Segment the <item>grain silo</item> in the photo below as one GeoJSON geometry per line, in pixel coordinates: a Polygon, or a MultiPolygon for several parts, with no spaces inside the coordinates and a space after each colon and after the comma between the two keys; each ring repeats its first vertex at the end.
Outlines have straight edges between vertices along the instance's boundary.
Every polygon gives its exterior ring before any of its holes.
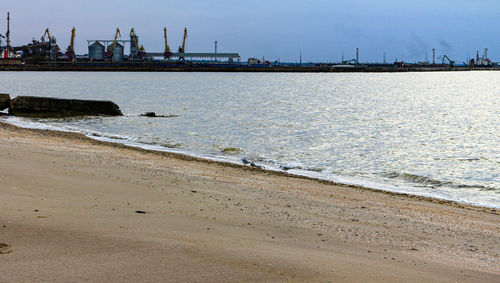
{"type": "Polygon", "coordinates": [[[124,53],[124,46],[117,42],[113,51],[113,61],[115,62],[119,62],[123,61],[124,53]]]}
{"type": "Polygon", "coordinates": [[[104,45],[97,41],[90,45],[89,46],[89,58],[93,60],[104,60],[104,52],[105,48],[104,45]]]}

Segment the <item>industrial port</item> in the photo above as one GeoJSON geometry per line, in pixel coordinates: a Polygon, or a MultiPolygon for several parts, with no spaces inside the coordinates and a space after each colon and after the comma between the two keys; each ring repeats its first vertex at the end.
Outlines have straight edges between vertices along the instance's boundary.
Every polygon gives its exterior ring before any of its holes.
{"type": "Polygon", "coordinates": [[[40,71],[221,71],[272,72],[393,72],[416,71],[450,71],[483,70],[500,70],[500,65],[489,58],[487,48],[481,53],[476,51],[476,57],[464,62],[458,63],[444,54],[436,58],[436,49],[432,49],[432,62],[427,61],[415,63],[401,62],[386,63],[384,53],[384,63],[361,63],[359,59],[359,49],[356,47],[356,57],[349,60],[342,59],[339,63],[305,63],[301,62],[289,63],[254,58],[242,59],[239,53],[218,53],[217,48],[217,41],[214,42],[214,50],[210,52],[197,53],[187,52],[188,29],[184,27],[184,35],[181,43],[175,53],[169,46],[166,27],[163,28],[164,46],[163,51],[150,52],[141,44],[134,28],[130,30],[128,38],[124,39],[119,28],[115,30],[113,38],[107,39],[87,39],[88,53],[80,55],[75,53],[75,40],[77,31],[74,26],[69,33],[70,43],[66,50],[61,49],[48,27],[38,41],[34,39],[29,43],[19,46],[11,46],[10,13],[7,13],[7,29],[5,33],[0,35],[0,70],[21,71],[25,70],[40,71]],[[129,52],[125,53],[127,44],[129,52]]]}

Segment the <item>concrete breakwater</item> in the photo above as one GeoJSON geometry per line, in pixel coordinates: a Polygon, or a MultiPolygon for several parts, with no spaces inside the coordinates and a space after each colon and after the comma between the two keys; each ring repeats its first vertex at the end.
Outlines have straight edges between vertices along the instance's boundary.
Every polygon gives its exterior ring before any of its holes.
{"type": "Polygon", "coordinates": [[[10,104],[10,94],[0,93],[0,111],[4,110],[5,109],[9,108],[10,104]]]}
{"type": "Polygon", "coordinates": [[[9,94],[0,94],[0,111],[9,108],[9,115],[43,118],[54,117],[68,117],[77,116],[98,115],[119,116],[123,115],[118,105],[111,101],[86,100],[70,99],[65,99],[45,97],[21,96],[11,99],[9,94]]]}

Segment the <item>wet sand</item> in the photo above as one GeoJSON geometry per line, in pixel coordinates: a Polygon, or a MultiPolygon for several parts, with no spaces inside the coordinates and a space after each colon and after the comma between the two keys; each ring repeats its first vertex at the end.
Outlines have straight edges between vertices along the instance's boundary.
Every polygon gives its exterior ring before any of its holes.
{"type": "Polygon", "coordinates": [[[500,216],[498,210],[340,185],[264,171],[249,167],[233,166],[170,154],[157,153],[94,141],[78,134],[22,129],[0,123],[0,244],[0,282],[31,281],[299,281],[365,282],[390,281],[429,282],[500,282],[500,216]]]}

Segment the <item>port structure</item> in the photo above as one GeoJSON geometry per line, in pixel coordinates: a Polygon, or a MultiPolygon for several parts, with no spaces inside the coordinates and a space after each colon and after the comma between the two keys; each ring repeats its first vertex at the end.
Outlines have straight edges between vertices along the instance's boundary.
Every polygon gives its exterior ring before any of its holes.
{"type": "MultiPolygon", "coordinates": [[[[222,59],[235,60],[240,59],[240,57],[239,53],[186,53],[178,52],[176,53],[172,53],[169,58],[172,59],[178,59],[183,58],[187,60],[190,59],[214,59],[215,62],[218,59],[222,59]]],[[[165,53],[163,52],[147,52],[146,54],[147,58],[164,57],[165,53]]]]}
{"type": "Polygon", "coordinates": [[[164,60],[175,61],[206,60],[213,60],[215,62],[226,60],[230,62],[239,61],[240,57],[239,53],[220,53],[216,51],[213,53],[208,52],[200,53],[186,52],[187,28],[184,29],[184,33],[183,40],[178,52],[171,52],[170,48],[167,41],[167,30],[165,26],[164,30],[165,52],[146,52],[142,45],[140,48],[138,37],[133,28],[130,33],[130,39],[117,39],[118,31],[116,34],[114,39],[95,39],[87,40],[89,51],[89,59],[92,61],[96,61],[105,60],[104,51],[109,49],[113,49],[113,61],[116,62],[124,61],[123,48],[125,44],[130,43],[130,54],[128,59],[133,60],[152,60],[155,58],[163,58],[164,60]]]}

